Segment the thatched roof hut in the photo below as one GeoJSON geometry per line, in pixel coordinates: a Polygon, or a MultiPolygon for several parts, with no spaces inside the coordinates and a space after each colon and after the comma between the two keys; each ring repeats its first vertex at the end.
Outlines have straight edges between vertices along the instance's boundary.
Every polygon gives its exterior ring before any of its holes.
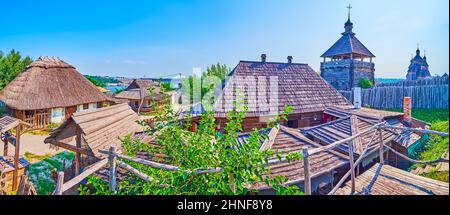
{"type": "Polygon", "coordinates": [[[90,104],[94,108],[101,105],[92,105],[104,102],[108,99],[99,90],[72,66],[58,58],[50,57],[40,57],[31,64],[0,92],[0,100],[5,103],[7,108],[11,114],[20,119],[36,126],[44,126],[49,123],[61,121],[62,118],[67,118],[74,112],[80,109],[76,106],[90,104]],[[51,108],[61,108],[58,110],[52,111],[51,108]],[[39,117],[35,114],[41,114],[39,117]],[[73,107],[68,109],[66,107],[73,107]]]}
{"type": "Polygon", "coordinates": [[[151,112],[151,101],[155,101],[159,102],[163,99],[163,95],[160,88],[159,84],[151,80],[134,79],[130,85],[125,89],[121,92],[115,95],[115,99],[128,100],[129,105],[137,112],[151,112]],[[154,94],[151,93],[149,89],[154,89],[154,94]]]}

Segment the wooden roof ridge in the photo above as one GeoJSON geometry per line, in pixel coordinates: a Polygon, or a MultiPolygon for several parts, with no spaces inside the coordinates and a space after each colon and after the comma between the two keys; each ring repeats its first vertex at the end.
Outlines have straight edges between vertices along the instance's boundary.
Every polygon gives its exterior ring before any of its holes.
{"type": "Polygon", "coordinates": [[[243,60],[238,61],[240,62],[245,63],[266,64],[283,64],[298,65],[309,65],[306,63],[298,63],[290,62],[292,63],[284,62],[271,62],[267,61],[265,62],[257,61],[243,60]]]}
{"type": "Polygon", "coordinates": [[[96,109],[83,111],[81,112],[77,112],[73,114],[72,114],[71,118],[73,118],[78,125],[87,121],[97,120],[103,118],[108,117],[107,112],[117,109],[121,110],[123,109],[124,110],[128,109],[125,107],[129,106],[128,104],[124,103],[119,103],[121,104],[114,105],[107,107],[100,108],[96,109]],[[93,115],[94,117],[82,120],[81,121],[82,117],[85,117],[89,115],[93,115]],[[105,114],[98,116],[96,116],[94,115],[99,113],[105,113],[105,114]]]}

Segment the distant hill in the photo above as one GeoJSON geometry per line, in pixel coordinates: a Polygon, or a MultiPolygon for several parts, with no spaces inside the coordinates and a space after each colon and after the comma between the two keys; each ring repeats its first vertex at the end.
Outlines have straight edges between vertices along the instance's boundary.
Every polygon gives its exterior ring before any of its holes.
{"type": "Polygon", "coordinates": [[[120,81],[114,78],[110,77],[98,76],[94,76],[86,75],[84,76],[92,81],[93,79],[95,83],[96,82],[97,82],[101,84],[114,83],[120,83],[120,81]]]}
{"type": "Polygon", "coordinates": [[[392,83],[402,81],[406,79],[396,78],[376,78],[375,81],[381,83],[392,83]]]}

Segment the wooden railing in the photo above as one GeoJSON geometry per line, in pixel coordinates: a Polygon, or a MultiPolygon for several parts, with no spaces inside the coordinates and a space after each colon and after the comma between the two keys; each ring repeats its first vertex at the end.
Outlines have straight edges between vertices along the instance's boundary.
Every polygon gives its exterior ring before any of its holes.
{"type": "MultiPolygon", "coordinates": [[[[383,155],[384,151],[384,147],[412,162],[419,163],[442,162],[448,162],[448,160],[442,158],[431,161],[418,161],[410,159],[399,153],[384,143],[383,137],[382,133],[384,129],[397,129],[427,134],[433,134],[441,136],[448,136],[448,133],[434,131],[430,130],[413,128],[401,127],[386,125],[383,121],[371,127],[352,136],[335,142],[329,145],[311,149],[306,148],[302,148],[302,157],[304,165],[304,190],[306,195],[311,195],[311,181],[312,177],[317,176],[311,174],[309,157],[315,154],[331,150],[342,144],[348,143],[348,148],[350,169],[339,181],[328,195],[333,195],[347,179],[351,175],[351,194],[355,193],[355,181],[356,175],[355,170],[365,157],[379,150],[380,163],[384,163],[383,155]],[[374,132],[370,140],[356,161],[353,159],[354,151],[352,141],[357,138],[370,132],[374,132]],[[373,145],[377,132],[380,143],[377,145],[373,145]]],[[[187,173],[198,174],[217,173],[223,170],[219,167],[192,169],[183,169],[179,167],[167,164],[158,163],[153,161],[132,157],[117,153],[115,147],[111,147],[109,151],[100,150],[101,153],[109,155],[108,157],[99,161],[86,170],[72,179],[64,183],[64,172],[58,172],[56,188],[53,194],[60,195],[73,187],[92,174],[109,164],[109,188],[111,192],[115,193],[117,182],[117,166],[118,166],[132,173],[145,181],[159,183],[160,181],[151,177],[122,161],[118,160],[118,158],[141,164],[147,166],[168,171],[183,171],[187,173]]],[[[286,157],[279,159],[273,159],[268,161],[267,165],[274,165],[287,161],[286,157]]],[[[161,184],[160,187],[167,187],[167,184],[161,184]]]]}

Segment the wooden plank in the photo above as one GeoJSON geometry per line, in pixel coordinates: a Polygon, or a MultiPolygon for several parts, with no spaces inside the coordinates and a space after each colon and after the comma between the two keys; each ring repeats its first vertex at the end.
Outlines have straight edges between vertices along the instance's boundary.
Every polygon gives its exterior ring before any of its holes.
{"type": "Polygon", "coordinates": [[[104,167],[108,162],[108,158],[104,158],[106,159],[101,160],[93,165],[88,169],[84,171],[69,181],[63,184],[62,188],[62,192],[63,192],[71,188],[82,181],[84,179],[95,172],[104,167]]]}
{"type": "Polygon", "coordinates": [[[302,149],[304,173],[304,186],[305,194],[307,195],[311,195],[311,178],[310,169],[309,156],[307,147],[303,147],[302,149]]]}

